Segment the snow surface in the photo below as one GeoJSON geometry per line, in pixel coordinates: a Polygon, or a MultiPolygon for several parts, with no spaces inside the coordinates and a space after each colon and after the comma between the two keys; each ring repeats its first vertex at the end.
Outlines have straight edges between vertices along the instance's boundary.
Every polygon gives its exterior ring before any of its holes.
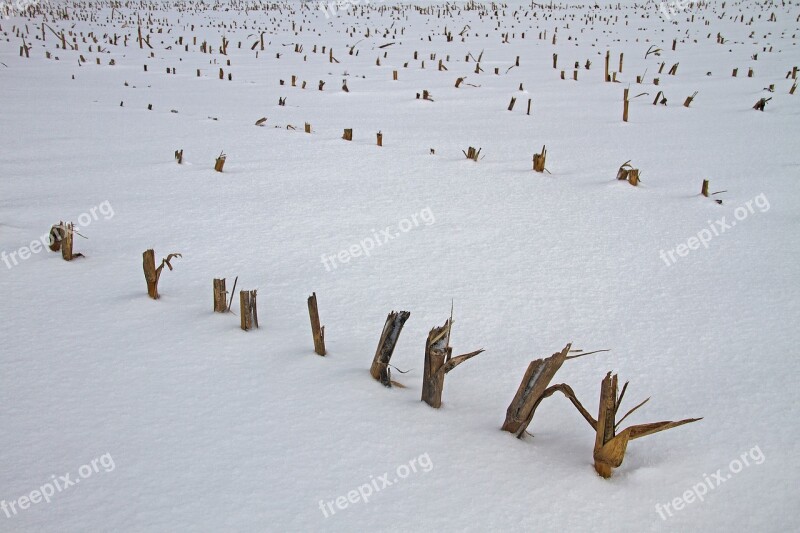
{"type": "Polygon", "coordinates": [[[361,17],[345,11],[329,19],[310,2],[303,11],[224,8],[183,11],[166,1],[153,10],[111,6],[87,2],[96,20],[47,20],[54,31],[95,32],[105,52],[57,49],[53,33],[40,38],[42,15],[0,20],[0,192],[0,251],[10,254],[40,237],[52,224],[98,210],[75,244],[86,257],[68,263],[47,250],[0,271],[0,290],[7,295],[0,322],[0,500],[13,501],[107,453],[114,465],[8,518],[0,510],[0,531],[782,531],[798,529],[798,335],[800,92],[790,96],[786,72],[800,63],[798,3],[711,2],[664,19],[655,3],[549,8],[514,4],[487,11],[391,11],[389,2],[374,3],[361,17]],[[499,430],[528,362],[557,352],[568,342],[584,350],[612,350],[565,363],[553,383],[567,382],[594,415],[602,377],[611,369],[630,382],[623,409],[653,398],[622,425],[702,416],[704,420],[630,443],[623,465],[606,481],[592,469],[593,432],[561,395],[543,402],[524,440],[499,430]],[[441,410],[419,402],[426,333],[449,317],[454,303],[453,355],[486,348],[447,376],[441,410]],[[243,333],[236,316],[212,314],[212,278],[239,276],[237,289],[258,289],[260,329],[243,333]],[[387,314],[391,309],[412,311],[392,359],[401,388],[385,389],[367,373],[387,314]],[[655,506],[669,503],[757,447],[763,456],[664,521],[655,506]],[[431,465],[326,518],[319,502],[334,501],[411,461],[431,465]],[[669,267],[660,256],[758,197],[750,215],[669,267]],[[423,222],[329,272],[321,261],[415,215],[423,222]],[[184,254],[161,277],[159,302],[147,298],[140,254],[151,246],[159,259],[172,251],[184,254]],[[316,291],[329,355],[314,355],[305,299],[316,291]],[[137,12],[151,32],[154,57],[135,46],[137,12]],[[643,172],[639,188],[613,178],[627,159],[643,172]],[[619,83],[603,83],[604,51],[616,71],[619,53],[626,55],[619,83]],[[531,172],[531,155],[547,144],[549,175],[531,172]],[[20,58],[18,28],[29,29],[30,59],[20,58]],[[711,182],[723,205],[698,195],[703,178],[711,182]],[[623,88],[630,86],[632,99],[628,124],[621,121],[623,88]],[[104,34],[129,35],[128,46],[106,44],[104,34]],[[463,158],[468,145],[483,149],[478,164],[463,158]],[[267,47],[257,55],[249,48],[263,29],[267,47]],[[228,156],[222,175],[212,169],[221,150],[228,156]],[[658,89],[666,91],[668,107],[651,105],[658,89]],[[751,108],[760,97],[773,97],[762,114],[751,108]],[[482,74],[464,57],[482,53],[482,74]],[[218,53],[222,34],[230,40],[227,59],[218,53]],[[650,44],[664,49],[660,57],[643,58],[650,44]],[[330,64],[321,46],[333,47],[338,64],[330,64]],[[353,143],[341,140],[343,128],[354,128],[353,143]],[[175,164],[172,151],[183,148],[184,165],[175,164]],[[579,81],[571,80],[573,62],[580,61],[579,81]],[[218,80],[220,65],[234,80],[218,80]],[[425,88],[434,102],[415,99],[425,88]],[[198,51],[205,38],[215,53],[198,51]],[[680,104],[698,90],[690,109],[680,104]]]}

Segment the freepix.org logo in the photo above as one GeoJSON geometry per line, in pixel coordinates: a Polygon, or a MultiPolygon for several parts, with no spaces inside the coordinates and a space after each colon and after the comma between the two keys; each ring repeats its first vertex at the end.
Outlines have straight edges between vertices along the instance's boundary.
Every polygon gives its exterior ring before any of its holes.
{"type": "Polygon", "coordinates": [[[15,0],[14,2],[6,1],[0,1],[0,17],[1,17],[7,20],[16,15],[23,13],[30,7],[39,4],[39,0],[15,0]]]}
{"type": "Polygon", "coordinates": [[[662,0],[659,4],[659,10],[663,17],[668,21],[679,12],[683,12],[693,4],[693,0],[662,0]]]}

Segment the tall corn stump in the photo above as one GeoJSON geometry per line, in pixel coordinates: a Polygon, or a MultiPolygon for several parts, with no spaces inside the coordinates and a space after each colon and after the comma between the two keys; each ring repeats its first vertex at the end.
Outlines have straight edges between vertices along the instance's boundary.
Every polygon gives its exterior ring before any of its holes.
{"type": "Polygon", "coordinates": [[[543,146],[541,153],[535,153],[533,156],[533,170],[537,172],[543,173],[545,171],[546,153],[546,146],[543,146]]]}
{"type": "Polygon", "coordinates": [[[377,146],[382,147],[383,145],[383,134],[380,132],[379,131],[376,135],[377,139],[377,146]]]}
{"type": "Polygon", "coordinates": [[[581,353],[572,356],[568,355],[572,350],[570,342],[560,351],[547,358],[534,360],[529,365],[514,397],[508,408],[502,430],[512,433],[518,438],[522,438],[532,420],[536,409],[543,400],[559,391],[567,397],[593,429],[596,430],[596,422],[578,400],[570,386],[566,384],[548,385],[565,361],[609,350],[599,350],[590,352],[576,351],[581,353]]]}
{"type": "Polygon", "coordinates": [[[625,87],[624,92],[623,115],[623,120],[624,122],[628,122],[629,107],[629,99],[628,97],[629,93],[629,89],[625,87]]]}
{"type": "Polygon", "coordinates": [[[259,328],[257,313],[256,290],[246,291],[248,290],[240,290],[240,317],[241,329],[248,331],[254,327],[259,328]]]}
{"type": "Polygon", "coordinates": [[[82,254],[78,253],[73,253],[74,233],[74,227],[73,223],[67,223],[62,226],[63,239],[61,243],[61,248],[62,258],[66,261],[70,261],[77,257],[82,257],[82,254]]]}
{"type": "Polygon", "coordinates": [[[703,180],[701,191],[701,194],[706,197],[710,196],[709,195],[709,180],[703,180]]]}
{"type": "Polygon", "coordinates": [[[225,278],[213,280],[213,290],[214,312],[223,313],[227,312],[227,299],[226,282],[225,278]]]}
{"type": "Polygon", "coordinates": [[[477,162],[480,154],[481,149],[477,149],[477,150],[473,147],[470,146],[466,152],[462,150],[462,151],[467,159],[470,159],[477,162]]]}
{"type": "Polygon", "coordinates": [[[516,101],[516,97],[511,97],[511,99],[508,107],[508,111],[512,111],[516,101]]]}
{"type": "Polygon", "coordinates": [[[164,259],[158,268],[155,267],[155,258],[153,249],[147,249],[143,254],[143,268],[148,290],[148,295],[153,299],[159,299],[158,286],[159,279],[165,265],[172,271],[171,260],[176,257],[182,257],[180,253],[171,253],[164,259]]]}
{"type": "Polygon", "coordinates": [[[448,319],[442,327],[435,327],[429,333],[426,343],[421,400],[434,408],[441,408],[445,375],[457,366],[469,359],[482,353],[483,349],[452,358],[452,348],[449,344],[452,319],[448,319]]]}
{"type": "Polygon", "coordinates": [[[629,160],[619,168],[617,176],[617,180],[625,180],[629,182],[632,186],[637,186],[640,180],[639,178],[640,170],[633,168],[629,160]]]}
{"type": "Polygon", "coordinates": [[[351,129],[344,129],[343,137],[342,138],[347,141],[352,141],[353,134],[353,130],[351,129]]]}
{"type": "Polygon", "coordinates": [[[698,93],[696,90],[693,94],[693,95],[687,97],[683,105],[688,108],[698,93]]]}
{"type": "Polygon", "coordinates": [[[179,150],[176,150],[175,153],[175,160],[176,160],[178,164],[182,164],[183,153],[183,149],[179,150]]]}
{"type": "Polygon", "coordinates": [[[223,172],[223,168],[227,157],[225,154],[221,152],[220,156],[217,158],[215,163],[214,170],[218,172],[223,172]]]}
{"type": "Polygon", "coordinates": [[[649,398],[639,404],[626,413],[620,420],[616,422],[616,414],[627,387],[627,382],[623,387],[621,395],[617,395],[618,386],[617,375],[612,375],[610,371],[602,381],[598,415],[596,427],[596,439],[593,453],[595,470],[603,478],[610,478],[614,468],[618,468],[622,464],[627,447],[628,441],[699,420],[700,418],[677,421],[668,421],[644,424],[629,427],[617,434],[615,428],[628,416],[649,400],[649,398]]]}
{"type": "Polygon", "coordinates": [[[528,367],[515,395],[508,408],[502,430],[512,433],[519,438],[523,437],[532,419],[536,409],[542,400],[559,390],[569,398],[594,429],[596,423],[576,398],[571,388],[565,384],[561,384],[548,387],[554,376],[566,360],[576,356],[568,357],[572,344],[567,344],[562,350],[545,359],[538,359],[531,362],[528,367]]]}
{"type": "Polygon", "coordinates": [[[317,304],[316,294],[312,293],[307,302],[308,306],[311,324],[315,353],[321,356],[326,356],[326,350],[324,340],[324,326],[320,326],[320,321],[317,304]]]}
{"type": "Polygon", "coordinates": [[[387,387],[391,387],[392,383],[389,363],[398,340],[400,334],[405,323],[410,316],[410,312],[405,311],[397,312],[392,311],[387,317],[373,360],[370,370],[372,377],[380,382],[387,387]]]}

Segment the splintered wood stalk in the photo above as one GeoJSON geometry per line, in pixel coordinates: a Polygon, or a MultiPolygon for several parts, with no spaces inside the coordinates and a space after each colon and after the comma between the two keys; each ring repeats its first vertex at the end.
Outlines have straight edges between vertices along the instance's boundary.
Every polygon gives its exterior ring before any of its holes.
{"type": "Polygon", "coordinates": [[[462,150],[462,151],[467,159],[470,159],[477,162],[480,154],[481,149],[480,148],[476,150],[475,148],[470,146],[466,152],[462,150]]]}
{"type": "Polygon", "coordinates": [[[222,151],[215,162],[214,170],[218,172],[223,172],[223,168],[227,157],[222,151]]]}
{"type": "Polygon", "coordinates": [[[536,359],[529,364],[518,389],[507,410],[505,421],[501,429],[509,432],[520,438],[524,436],[538,406],[542,400],[559,391],[569,399],[594,430],[596,426],[596,422],[578,400],[573,391],[567,384],[548,385],[566,360],[597,352],[588,352],[570,356],[571,342],[560,351],[545,359],[536,359]]]}
{"type": "Polygon", "coordinates": [[[405,311],[397,312],[392,311],[387,317],[372,363],[370,370],[372,377],[380,382],[387,387],[391,387],[392,383],[389,363],[403,327],[410,316],[410,312],[405,311]]]}
{"type": "Polygon", "coordinates": [[[628,122],[629,107],[629,100],[628,96],[629,94],[629,90],[627,87],[625,90],[624,88],[623,110],[623,120],[624,122],[628,122]]]}
{"type": "Polygon", "coordinates": [[[457,366],[469,359],[482,353],[482,349],[452,358],[452,349],[449,345],[452,317],[445,322],[443,327],[435,327],[430,331],[426,342],[422,392],[421,399],[433,408],[441,408],[445,375],[457,366]]]}
{"type": "Polygon", "coordinates": [[[342,138],[347,141],[352,141],[353,135],[353,130],[348,128],[349,129],[344,129],[343,137],[342,138]]]}
{"type": "Polygon", "coordinates": [[[214,278],[213,281],[213,292],[214,312],[220,313],[224,313],[228,310],[227,301],[226,281],[225,278],[219,279],[214,278]]]}
{"type": "Polygon", "coordinates": [[[161,265],[156,269],[155,264],[154,249],[147,249],[143,254],[143,268],[148,290],[148,295],[153,299],[159,299],[158,286],[159,279],[165,265],[172,271],[171,259],[178,257],[182,257],[180,253],[172,253],[162,260],[161,265]]]}
{"type": "Polygon", "coordinates": [[[543,173],[545,171],[546,155],[546,146],[543,146],[541,153],[535,153],[533,156],[533,170],[537,172],[543,173]]]}
{"type": "Polygon", "coordinates": [[[593,455],[595,469],[602,478],[610,478],[614,468],[618,468],[622,464],[628,443],[631,440],[700,420],[701,418],[686,419],[678,421],[667,421],[631,426],[620,432],[616,432],[618,426],[625,418],[647,402],[649,398],[634,407],[617,422],[616,415],[627,387],[628,383],[624,385],[621,394],[617,395],[618,385],[617,375],[608,372],[601,384],[601,389],[598,414],[596,425],[596,437],[593,455]]]}
{"type": "Polygon", "coordinates": [[[67,223],[62,225],[62,236],[61,248],[62,258],[66,261],[70,261],[78,257],[83,257],[83,254],[77,253],[73,253],[74,233],[74,227],[73,223],[67,223]]]}
{"type": "Polygon", "coordinates": [[[701,191],[702,196],[707,197],[709,196],[709,180],[703,180],[701,191]]]}
{"type": "Polygon", "coordinates": [[[321,356],[326,356],[326,350],[324,340],[324,326],[320,326],[320,321],[317,304],[316,294],[312,293],[307,302],[308,306],[311,324],[315,353],[321,356]]]}
{"type": "Polygon", "coordinates": [[[179,150],[176,150],[175,153],[175,160],[176,160],[178,164],[182,164],[183,154],[183,149],[179,150]]]}
{"type": "Polygon", "coordinates": [[[617,180],[625,180],[629,182],[632,186],[637,186],[640,180],[639,175],[639,169],[634,169],[628,160],[619,168],[617,176],[617,180]]]}
{"type": "Polygon", "coordinates": [[[378,132],[376,135],[377,146],[382,147],[383,145],[383,136],[382,132],[378,132]]]}
{"type": "Polygon", "coordinates": [[[240,290],[240,325],[242,330],[247,331],[254,327],[259,328],[258,318],[257,313],[256,290],[240,290]]]}
{"type": "Polygon", "coordinates": [[[698,91],[695,91],[692,95],[687,97],[683,105],[688,108],[698,93],[698,91]]]}
{"type": "Polygon", "coordinates": [[[771,98],[760,98],[753,107],[753,109],[764,112],[766,104],[773,98],[769,97],[771,98]]]}

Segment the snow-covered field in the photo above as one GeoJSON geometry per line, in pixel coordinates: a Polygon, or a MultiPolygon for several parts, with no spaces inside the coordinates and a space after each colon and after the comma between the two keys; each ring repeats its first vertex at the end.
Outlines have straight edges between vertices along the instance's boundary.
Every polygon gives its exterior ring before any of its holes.
{"type": "Polygon", "coordinates": [[[0,323],[0,531],[797,531],[798,373],[800,98],[786,74],[800,64],[800,6],[793,2],[709,2],[702,6],[643,4],[398,4],[353,2],[335,9],[314,3],[56,2],[21,12],[11,2],[0,23],[0,288],[5,297],[0,323]],[[601,479],[593,468],[594,433],[562,395],[544,400],[524,440],[499,429],[529,361],[559,352],[567,342],[582,350],[612,350],[565,363],[553,383],[568,383],[595,417],[601,380],[609,370],[630,381],[622,412],[653,397],[620,426],[701,416],[701,421],[633,441],[613,478],[601,479]],[[420,402],[425,336],[449,317],[453,303],[453,354],[487,350],[447,375],[441,410],[420,402]],[[368,372],[388,312],[411,311],[391,361],[402,387],[384,388],[368,372]],[[236,295],[231,314],[212,313],[212,278],[237,278],[237,289],[258,289],[259,329],[243,332],[236,295]],[[86,256],[70,262],[34,243],[61,219],[81,227],[74,248],[86,256]],[[140,255],[183,253],[161,277],[157,302],[147,296],[140,255]],[[329,355],[314,354],[306,298],[316,292],[329,355]],[[614,177],[627,160],[642,172],[638,188],[614,177]],[[546,144],[548,174],[532,172],[531,157],[546,144]],[[618,83],[603,81],[606,50],[618,83]],[[624,88],[630,88],[629,121],[622,122],[624,88]],[[212,168],[221,150],[228,156],[222,174],[212,168]],[[478,163],[461,154],[471,146],[482,149],[478,163]],[[758,99],[771,97],[763,113],[752,109],[758,99]],[[712,197],[699,195],[703,179],[710,181],[712,197]],[[137,42],[138,20],[151,48],[137,42]],[[669,103],[651,105],[661,89],[669,103]]]}

